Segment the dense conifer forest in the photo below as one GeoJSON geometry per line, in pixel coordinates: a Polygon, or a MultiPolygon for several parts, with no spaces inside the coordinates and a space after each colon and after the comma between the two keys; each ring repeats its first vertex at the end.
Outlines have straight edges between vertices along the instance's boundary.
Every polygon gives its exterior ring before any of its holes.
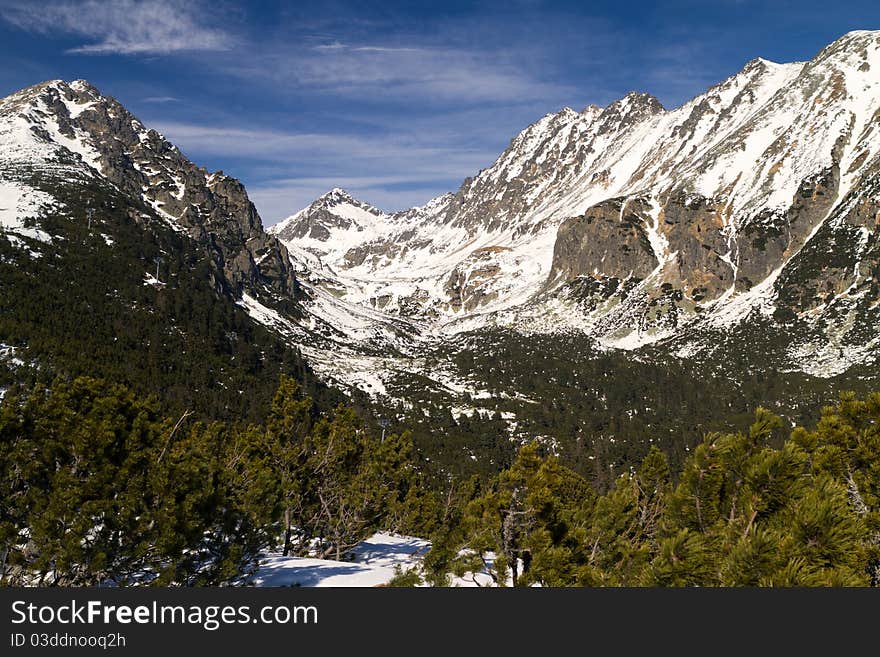
{"type": "Polygon", "coordinates": [[[484,570],[500,585],[586,586],[878,586],[880,572],[880,393],[861,398],[848,393],[804,427],[789,428],[768,410],[759,407],[746,431],[707,433],[678,468],[671,468],[666,454],[656,446],[602,491],[535,441],[521,446],[509,466],[492,475],[427,477],[410,433],[377,435],[346,405],[321,411],[292,378],[282,375],[264,422],[205,421],[190,413],[167,415],[157,397],[143,397],[126,386],[88,377],[61,379],[7,395],[0,407],[0,574],[3,584],[70,585],[166,585],[247,584],[261,553],[269,549],[341,559],[359,542],[379,528],[429,538],[433,546],[420,570],[403,574],[392,583],[447,585],[450,576],[484,570]]]}
{"type": "Polygon", "coordinates": [[[299,352],[277,335],[253,321],[234,303],[235,294],[217,272],[218,266],[198,243],[144,214],[145,209],[103,184],[92,184],[83,189],[81,185],[58,184],[47,187],[64,204],[66,211],[43,218],[40,228],[54,237],[50,243],[38,243],[37,257],[0,235],[0,344],[16,349],[17,367],[0,357],[0,387],[49,382],[58,374],[95,376],[130,386],[137,394],[156,394],[170,411],[192,410],[209,419],[264,420],[280,372],[295,377],[319,403],[331,407],[346,397],[318,382],[299,352]]]}

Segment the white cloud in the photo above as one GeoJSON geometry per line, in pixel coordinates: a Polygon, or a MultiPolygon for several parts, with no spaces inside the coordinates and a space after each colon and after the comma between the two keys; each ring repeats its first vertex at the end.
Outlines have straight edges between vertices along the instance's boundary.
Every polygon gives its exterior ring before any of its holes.
{"type": "Polygon", "coordinates": [[[348,46],[337,41],[329,44],[325,44],[314,46],[314,50],[335,50],[344,49],[348,46]]]}
{"type": "Polygon", "coordinates": [[[140,0],[86,0],[77,2],[69,0],[57,1],[42,3],[12,3],[0,8],[0,16],[9,23],[27,31],[43,34],[62,33],[85,37],[92,42],[72,48],[67,52],[85,54],[165,54],[179,51],[222,50],[230,47],[232,38],[222,30],[204,25],[198,18],[208,12],[199,3],[182,0],[158,0],[151,2],[140,0]]]}
{"type": "MultiPolygon", "coordinates": [[[[244,179],[249,193],[267,226],[300,209],[333,187],[342,187],[366,201],[389,210],[401,209],[422,203],[439,194],[457,189],[463,179],[491,163],[499,155],[498,151],[469,148],[451,142],[442,134],[420,131],[416,134],[355,134],[291,133],[278,130],[248,129],[160,121],[149,123],[196,162],[207,156],[232,163],[243,158],[259,161],[261,166],[251,170],[251,180],[244,179]]],[[[229,174],[236,175],[234,170],[227,168],[229,174]]]]}
{"type": "Polygon", "coordinates": [[[408,47],[397,47],[375,46],[357,46],[350,49],[354,52],[369,52],[390,53],[413,52],[429,52],[428,50],[420,48],[408,47]]]}
{"type": "Polygon", "coordinates": [[[436,136],[428,134],[414,135],[310,133],[293,133],[276,130],[250,129],[171,122],[154,121],[149,124],[185,151],[203,155],[219,155],[238,158],[254,158],[266,161],[293,163],[310,166],[317,160],[344,163],[346,168],[356,168],[370,162],[393,164],[402,171],[429,171],[444,176],[460,171],[463,165],[471,167],[485,165],[496,157],[499,153],[454,146],[438,145],[436,136]]]}
{"type": "Polygon", "coordinates": [[[277,87],[299,89],[325,94],[330,93],[369,102],[394,100],[411,102],[442,100],[456,103],[515,102],[540,98],[558,99],[570,93],[571,88],[541,79],[512,62],[502,51],[476,51],[442,47],[405,47],[378,45],[353,45],[335,41],[329,44],[293,49],[273,47],[261,52],[250,53],[246,61],[235,59],[225,62],[226,71],[250,81],[262,79],[267,80],[277,87]]]}

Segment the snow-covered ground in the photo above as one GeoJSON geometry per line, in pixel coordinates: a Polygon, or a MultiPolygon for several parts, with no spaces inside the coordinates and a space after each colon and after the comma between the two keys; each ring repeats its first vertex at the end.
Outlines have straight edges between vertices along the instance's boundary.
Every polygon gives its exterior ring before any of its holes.
{"type": "MultiPolygon", "coordinates": [[[[402,573],[419,566],[430,549],[430,543],[424,539],[379,532],[359,544],[352,552],[352,561],[338,561],[299,557],[285,557],[278,554],[267,555],[261,562],[259,568],[249,583],[259,587],[285,587],[290,586],[313,587],[373,587],[385,585],[395,576],[397,567],[402,573]]],[[[488,574],[481,572],[474,575],[469,573],[462,577],[450,577],[449,586],[460,587],[491,586],[492,580],[488,574]]]]}
{"type": "Polygon", "coordinates": [[[33,217],[39,214],[42,207],[53,203],[53,199],[48,195],[19,182],[14,183],[3,179],[0,171],[0,232],[9,232],[8,236],[15,244],[19,244],[15,237],[20,236],[43,242],[51,242],[51,236],[35,227],[26,227],[24,220],[29,217],[33,217]]]}
{"type": "Polygon", "coordinates": [[[387,584],[395,575],[395,567],[399,566],[404,571],[418,565],[430,548],[430,544],[422,539],[379,532],[355,547],[352,561],[338,561],[296,557],[285,557],[278,554],[268,555],[262,562],[252,581],[255,586],[268,587],[291,586],[316,587],[371,587],[387,584]]]}

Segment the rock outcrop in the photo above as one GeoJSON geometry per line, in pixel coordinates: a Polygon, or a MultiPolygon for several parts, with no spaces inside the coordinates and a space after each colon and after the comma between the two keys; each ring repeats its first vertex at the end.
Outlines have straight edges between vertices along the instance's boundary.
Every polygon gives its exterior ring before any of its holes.
{"type": "Polygon", "coordinates": [[[210,174],[187,159],[179,149],[154,130],[147,128],[112,97],[104,96],[85,80],[70,82],[50,81],[23,90],[5,100],[2,111],[10,120],[19,119],[29,124],[33,137],[60,148],[62,156],[80,160],[131,198],[139,199],[175,228],[184,231],[208,250],[224,282],[240,295],[242,289],[263,285],[288,295],[295,295],[297,285],[285,247],[277,238],[265,232],[256,209],[239,181],[220,172],[210,174]]]}

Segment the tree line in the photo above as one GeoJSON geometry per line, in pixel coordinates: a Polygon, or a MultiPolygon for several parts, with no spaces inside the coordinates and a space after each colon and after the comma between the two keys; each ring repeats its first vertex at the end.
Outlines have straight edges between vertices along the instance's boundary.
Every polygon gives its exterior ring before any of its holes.
{"type": "Polygon", "coordinates": [[[602,491],[536,441],[521,446],[511,464],[494,475],[427,475],[423,457],[407,433],[377,436],[349,406],[320,410],[293,379],[282,375],[264,423],[205,421],[190,413],[169,415],[156,397],[143,398],[126,386],[86,377],[63,379],[7,395],[0,406],[0,583],[12,585],[191,585],[246,584],[266,550],[341,560],[362,540],[381,528],[428,538],[433,544],[421,567],[394,582],[442,585],[479,572],[499,585],[582,586],[878,586],[880,576],[880,395],[844,395],[836,406],[824,408],[814,428],[788,428],[772,413],[760,408],[747,431],[708,433],[676,469],[657,446],[602,491]]]}

